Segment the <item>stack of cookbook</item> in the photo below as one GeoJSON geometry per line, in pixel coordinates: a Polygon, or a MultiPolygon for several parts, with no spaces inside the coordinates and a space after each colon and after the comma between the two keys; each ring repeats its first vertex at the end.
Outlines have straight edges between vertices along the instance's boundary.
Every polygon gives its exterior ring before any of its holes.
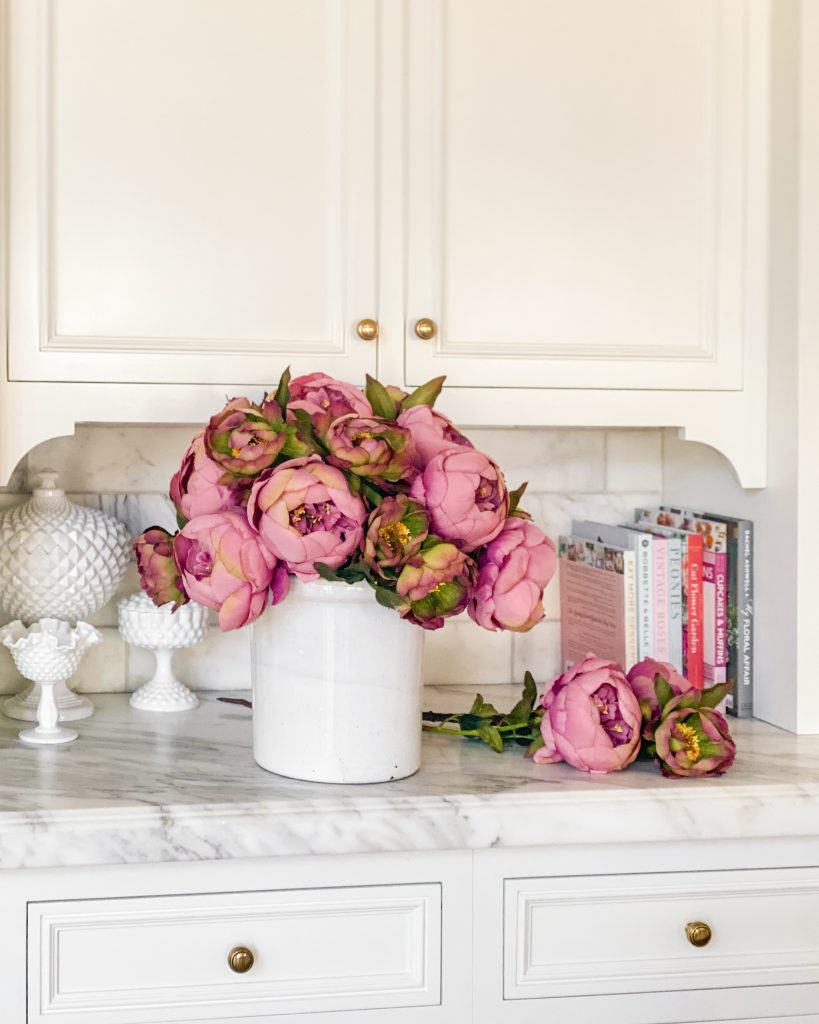
{"type": "Polygon", "coordinates": [[[634,522],[613,526],[591,521],[573,521],[571,535],[560,536],[561,655],[565,666],[593,652],[628,667],[646,657],[670,663],[697,687],[729,681],[734,685],[727,701],[728,712],[742,718],[753,715],[753,524],[748,520],[666,506],[636,510],[634,522]]]}

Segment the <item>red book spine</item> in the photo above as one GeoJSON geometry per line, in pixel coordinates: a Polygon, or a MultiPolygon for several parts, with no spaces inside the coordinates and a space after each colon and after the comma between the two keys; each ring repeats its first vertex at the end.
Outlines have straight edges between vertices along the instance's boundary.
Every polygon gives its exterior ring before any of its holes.
{"type": "Polygon", "coordinates": [[[688,596],[687,651],[687,677],[694,688],[702,689],[704,685],[703,626],[703,536],[695,534],[688,535],[686,577],[688,596]]]}

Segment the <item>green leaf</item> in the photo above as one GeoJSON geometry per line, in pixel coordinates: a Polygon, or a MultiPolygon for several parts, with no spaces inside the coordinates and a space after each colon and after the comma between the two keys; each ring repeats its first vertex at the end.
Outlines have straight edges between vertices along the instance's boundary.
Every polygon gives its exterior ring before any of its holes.
{"type": "Polygon", "coordinates": [[[320,577],[325,580],[336,582],[342,580],[337,571],[323,563],[317,562],[313,564],[320,577]]]}
{"type": "Polygon", "coordinates": [[[181,512],[177,510],[176,515],[176,519],[179,529],[182,530],[188,521],[181,512]]]}
{"type": "Polygon", "coordinates": [[[362,478],[355,474],[345,474],[350,492],[355,495],[357,495],[361,492],[362,486],[362,478]]]}
{"type": "Polygon", "coordinates": [[[402,607],[407,603],[405,598],[393,591],[383,587],[377,587],[375,590],[375,596],[378,603],[387,608],[394,609],[398,609],[402,607]]]}
{"type": "Polygon", "coordinates": [[[365,392],[375,415],[392,421],[397,416],[397,405],[384,386],[374,378],[367,374],[365,392]]]}
{"type": "Polygon", "coordinates": [[[497,752],[503,752],[503,738],[496,727],[489,725],[485,725],[477,729],[478,738],[488,745],[497,752]]]}
{"type": "Polygon", "coordinates": [[[536,751],[544,747],[545,743],[542,734],[538,734],[530,743],[524,756],[528,758],[533,756],[536,751]]]}
{"type": "Polygon", "coordinates": [[[523,725],[527,723],[531,714],[531,709],[522,697],[515,705],[507,717],[510,724],[519,724],[523,725]]]}
{"type": "Polygon", "coordinates": [[[482,703],[479,710],[475,713],[484,718],[502,717],[500,712],[490,703],[482,703]]]}
{"type": "Polygon", "coordinates": [[[690,690],[680,697],[676,706],[681,709],[697,709],[700,705],[700,695],[701,691],[697,690],[690,690]]]}
{"type": "Polygon", "coordinates": [[[521,697],[508,716],[509,724],[523,724],[528,723],[533,711],[535,702],[537,698],[537,690],[534,678],[531,672],[527,670],[524,676],[524,685],[521,697]]]}
{"type": "Polygon", "coordinates": [[[282,431],[285,435],[286,440],[281,450],[281,454],[285,459],[296,458],[312,454],[315,450],[315,446],[312,443],[301,440],[298,435],[296,426],[292,424],[286,424],[282,431]]]}
{"type": "Polygon", "coordinates": [[[279,406],[281,411],[282,417],[285,415],[290,398],[289,384],[291,377],[290,367],[287,367],[282,374],[275,394],[274,399],[279,406]]]}
{"type": "Polygon", "coordinates": [[[300,439],[314,443],[317,441],[314,430],[312,418],[306,410],[302,409],[293,409],[291,414],[296,423],[296,432],[300,439]]]}
{"type": "Polygon", "coordinates": [[[374,507],[378,507],[382,503],[384,496],[374,486],[369,483],[362,481],[361,488],[361,492],[368,503],[374,507]]]}
{"type": "Polygon", "coordinates": [[[700,691],[699,707],[708,708],[716,708],[725,698],[732,688],[732,683],[722,683],[710,687],[700,691]]]}
{"type": "Polygon", "coordinates": [[[432,408],[440,394],[446,378],[444,375],[433,379],[424,384],[419,387],[404,399],[401,404],[402,410],[410,408],[414,406],[426,405],[432,408]]]}
{"type": "Polygon", "coordinates": [[[529,704],[530,709],[534,707],[535,702],[537,698],[537,688],[535,680],[531,672],[527,670],[524,675],[524,682],[523,697],[529,704]]]}
{"type": "Polygon", "coordinates": [[[520,501],[528,486],[528,481],[523,483],[517,488],[509,492],[510,500],[510,505],[509,514],[514,515],[518,508],[520,501]]]}
{"type": "Polygon", "coordinates": [[[664,708],[666,704],[674,698],[674,692],[667,680],[660,673],[656,673],[654,685],[657,702],[660,708],[664,708]]]}

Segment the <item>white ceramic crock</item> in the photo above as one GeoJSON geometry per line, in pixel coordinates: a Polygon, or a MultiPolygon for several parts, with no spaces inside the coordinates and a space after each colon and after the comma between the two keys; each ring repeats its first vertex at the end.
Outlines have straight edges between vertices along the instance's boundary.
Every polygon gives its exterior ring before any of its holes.
{"type": "Polygon", "coordinates": [[[285,602],[268,609],[252,627],[253,743],[255,761],[266,770],[288,777],[330,783],[366,783],[390,781],[412,775],[420,767],[423,629],[402,620],[396,612],[377,605],[373,591],[366,583],[351,585],[321,581],[305,584],[294,581],[285,602]]]}

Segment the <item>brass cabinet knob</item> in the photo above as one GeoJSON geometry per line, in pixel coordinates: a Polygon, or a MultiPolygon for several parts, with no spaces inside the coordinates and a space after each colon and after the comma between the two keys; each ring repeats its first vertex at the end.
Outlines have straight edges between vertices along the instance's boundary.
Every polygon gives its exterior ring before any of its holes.
{"type": "Polygon", "coordinates": [[[241,974],[248,972],[253,967],[255,958],[251,950],[242,946],[237,946],[230,951],[227,958],[230,969],[236,973],[241,974]]]}
{"type": "Polygon", "coordinates": [[[691,922],[686,925],[685,930],[688,940],[694,947],[704,947],[709,943],[712,937],[712,931],[709,925],[703,922],[691,922]]]}
{"type": "Polygon", "coordinates": [[[434,321],[428,318],[420,318],[415,325],[415,332],[418,337],[423,340],[429,340],[435,337],[437,331],[437,327],[434,321]]]}
{"type": "Polygon", "coordinates": [[[379,330],[379,326],[378,322],[372,319],[364,318],[357,325],[357,334],[362,340],[371,341],[378,339],[379,330]]]}

